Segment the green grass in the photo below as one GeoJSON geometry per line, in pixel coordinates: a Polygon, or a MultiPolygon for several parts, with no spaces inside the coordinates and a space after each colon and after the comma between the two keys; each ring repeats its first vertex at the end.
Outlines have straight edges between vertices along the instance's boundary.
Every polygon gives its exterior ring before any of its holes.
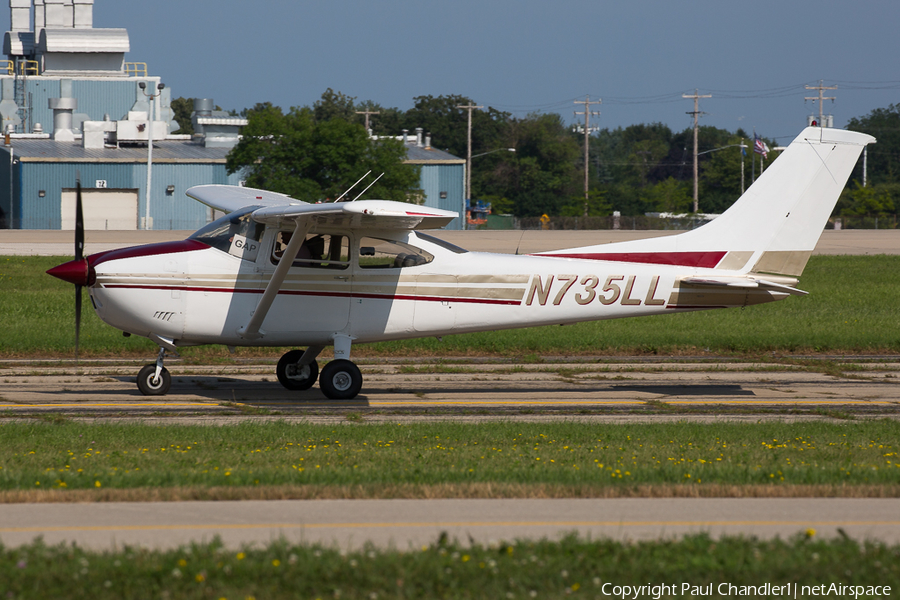
{"type": "Polygon", "coordinates": [[[515,488],[560,486],[571,495],[598,495],[605,489],[644,486],[891,486],[895,491],[900,480],[900,429],[894,420],[867,421],[780,423],[679,423],[606,426],[575,422],[533,423],[501,422],[476,424],[449,422],[414,424],[345,423],[333,425],[246,422],[231,426],[154,426],[139,424],[85,424],[74,422],[0,422],[4,451],[0,456],[0,490],[97,490],[147,488],[225,488],[281,486],[346,489],[358,486],[366,497],[405,495],[411,487],[441,489],[449,495],[473,485],[494,484],[515,488]]]}
{"type": "Polygon", "coordinates": [[[606,540],[590,541],[571,536],[558,541],[517,542],[464,546],[442,540],[411,551],[364,549],[348,552],[317,545],[291,545],[281,540],[262,548],[227,549],[217,541],[166,551],[126,548],[118,551],[92,552],[71,545],[47,546],[39,542],[14,549],[0,548],[0,595],[11,598],[188,598],[265,599],[292,598],[376,599],[381,598],[459,598],[512,599],[583,597],[676,598],[697,597],[696,587],[711,585],[714,596],[782,597],[794,597],[793,589],[780,588],[778,594],[756,593],[759,586],[799,585],[797,597],[812,597],[804,586],[855,586],[831,597],[892,597],[900,587],[900,547],[841,539],[821,541],[810,531],[787,540],[764,541],[737,537],[712,538],[697,534],[674,541],[624,543],[606,540]],[[614,586],[651,586],[637,594],[614,586]]]}
{"type": "MultiPolygon", "coordinates": [[[[353,347],[356,356],[391,355],[470,355],[485,354],[522,357],[548,355],[603,354],[758,354],[766,352],[841,353],[899,352],[900,340],[896,311],[900,288],[900,256],[818,256],[811,259],[799,286],[811,295],[743,309],[719,310],[516,330],[448,336],[441,341],[431,338],[353,347]]],[[[0,357],[31,356],[60,356],[74,352],[74,287],[43,273],[47,269],[66,260],[58,257],[0,257],[0,299],[3,336],[0,340],[0,357]]],[[[86,294],[81,346],[85,355],[145,356],[154,352],[154,344],[140,337],[123,338],[120,332],[102,323],[93,312],[86,294]]],[[[223,347],[185,349],[185,357],[206,359],[227,355],[223,347]]],[[[239,349],[240,354],[279,355],[281,349],[239,349]]]]}

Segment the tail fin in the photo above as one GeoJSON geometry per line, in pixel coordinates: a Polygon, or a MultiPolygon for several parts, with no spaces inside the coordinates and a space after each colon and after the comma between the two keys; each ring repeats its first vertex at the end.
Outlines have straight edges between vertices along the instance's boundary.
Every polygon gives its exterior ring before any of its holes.
{"type": "Polygon", "coordinates": [[[698,229],[677,235],[544,253],[550,255],[716,268],[744,273],[753,272],[797,276],[801,274],[848,179],[864,147],[876,139],[866,134],[841,130],[810,127],[803,131],[751,186],[740,199],[719,217],[698,229]]]}

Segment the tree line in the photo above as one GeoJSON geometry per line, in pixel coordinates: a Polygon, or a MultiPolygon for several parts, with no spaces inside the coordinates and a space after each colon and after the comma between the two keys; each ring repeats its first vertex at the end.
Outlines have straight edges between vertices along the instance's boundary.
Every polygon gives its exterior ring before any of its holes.
{"type": "MultiPolygon", "coordinates": [[[[228,157],[229,171],[246,170],[248,185],[288,193],[301,200],[316,201],[335,197],[370,169],[385,174],[367,196],[401,200],[417,197],[418,169],[402,163],[405,152],[400,142],[388,138],[420,127],[431,136],[432,146],[462,158],[466,156],[468,111],[462,107],[475,103],[463,95],[417,96],[409,110],[389,108],[328,89],[313,106],[284,109],[265,102],[239,112],[249,120],[241,141],[228,157]],[[369,128],[378,141],[368,139],[363,112],[369,112],[369,128]]],[[[559,114],[533,113],[521,118],[489,107],[472,112],[472,155],[472,194],[472,198],[492,202],[494,213],[522,217],[583,215],[585,206],[583,134],[574,131],[559,114]]],[[[657,212],[684,213],[692,211],[693,173],[693,130],[673,131],[661,122],[602,129],[590,135],[588,215],[605,217],[615,211],[626,216],[657,212]]],[[[883,218],[882,223],[895,221],[900,205],[900,103],[850,120],[848,129],[869,133],[879,140],[868,151],[867,186],[862,187],[863,167],[859,164],[835,211],[835,216],[883,218]]],[[[719,214],[731,205],[774,156],[765,159],[753,152],[753,135],[741,129],[733,131],[702,125],[699,129],[699,211],[719,214]]],[[[183,133],[190,133],[191,99],[178,98],[171,103],[183,133]]],[[[777,147],[773,140],[762,139],[769,148],[777,147]]]]}

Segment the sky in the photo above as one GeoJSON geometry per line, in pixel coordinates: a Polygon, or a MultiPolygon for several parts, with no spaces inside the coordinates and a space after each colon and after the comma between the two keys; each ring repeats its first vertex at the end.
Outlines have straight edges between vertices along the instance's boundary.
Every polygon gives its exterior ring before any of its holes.
{"type": "Polygon", "coordinates": [[[848,120],[900,101],[900,3],[896,0],[756,0],[748,3],[729,0],[443,0],[94,0],[94,26],[127,28],[131,47],[125,61],[147,62],[150,75],[160,76],[176,97],[209,97],[224,109],[241,109],[266,100],[282,107],[311,106],[327,88],[387,107],[411,108],[417,95],[464,95],[481,105],[523,116],[533,112],[558,113],[572,124],[577,100],[601,101],[590,124],[606,129],[660,121],[678,132],[692,126],[693,102],[682,94],[712,95],[700,100],[701,123],[733,131],[740,128],[786,144],[806,125],[808,115],[819,112],[818,103],[803,100],[818,93],[803,86],[838,86],[824,95],[837,97],[823,106],[837,127],[845,127],[848,120]]]}

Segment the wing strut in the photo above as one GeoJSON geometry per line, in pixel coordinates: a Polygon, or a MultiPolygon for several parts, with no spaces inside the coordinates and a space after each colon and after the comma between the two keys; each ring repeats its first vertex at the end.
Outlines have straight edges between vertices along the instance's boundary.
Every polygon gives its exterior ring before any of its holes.
{"type": "Polygon", "coordinates": [[[312,223],[309,219],[302,218],[296,220],[296,226],[291,239],[260,300],[247,325],[237,330],[238,335],[246,339],[258,339],[265,336],[265,331],[259,330],[286,277],[288,271],[291,266],[312,223]]]}

